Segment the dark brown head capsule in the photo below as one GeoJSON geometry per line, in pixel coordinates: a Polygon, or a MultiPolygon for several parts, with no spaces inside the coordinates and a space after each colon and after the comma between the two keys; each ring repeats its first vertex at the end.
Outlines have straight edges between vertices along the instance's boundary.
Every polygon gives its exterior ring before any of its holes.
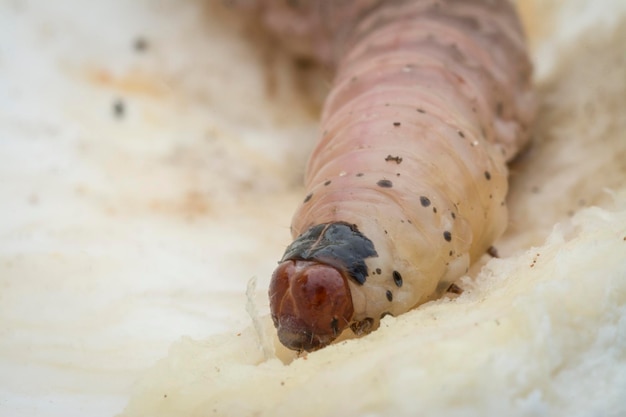
{"type": "Polygon", "coordinates": [[[279,264],[272,276],[269,292],[271,315],[281,343],[290,349],[312,351],[328,346],[350,324],[354,312],[351,294],[347,278],[335,267],[314,261],[288,260],[279,264]]]}

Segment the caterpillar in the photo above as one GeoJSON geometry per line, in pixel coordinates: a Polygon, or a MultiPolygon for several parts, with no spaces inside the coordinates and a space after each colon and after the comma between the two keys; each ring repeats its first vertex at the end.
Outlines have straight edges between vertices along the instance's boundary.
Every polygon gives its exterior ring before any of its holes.
{"type": "Polygon", "coordinates": [[[344,13],[337,13],[329,38],[336,71],[332,87],[323,107],[321,119],[322,134],[308,162],[305,177],[306,196],[293,217],[291,231],[293,237],[271,278],[269,294],[271,316],[282,344],[291,349],[312,351],[325,347],[348,328],[358,336],[376,329],[385,315],[398,315],[442,295],[492,244],[507,226],[507,164],[527,142],[533,116],[532,67],[527,53],[523,30],[513,4],[507,0],[392,0],[361,3],[341,2],[344,13]]]}

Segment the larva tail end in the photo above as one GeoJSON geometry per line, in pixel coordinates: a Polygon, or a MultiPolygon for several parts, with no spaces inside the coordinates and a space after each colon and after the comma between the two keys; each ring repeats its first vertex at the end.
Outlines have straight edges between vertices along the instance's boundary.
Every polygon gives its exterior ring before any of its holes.
{"type": "Polygon", "coordinates": [[[281,343],[292,350],[314,351],[326,346],[336,339],[351,322],[354,310],[348,281],[340,271],[333,267],[322,263],[297,260],[289,260],[281,263],[273,274],[269,289],[271,315],[281,343]]]}

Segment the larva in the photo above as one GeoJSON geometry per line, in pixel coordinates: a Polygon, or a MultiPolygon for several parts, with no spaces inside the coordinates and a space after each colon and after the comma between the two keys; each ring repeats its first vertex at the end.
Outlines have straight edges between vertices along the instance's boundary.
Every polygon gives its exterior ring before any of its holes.
{"type": "Polygon", "coordinates": [[[503,232],[507,222],[505,199],[507,188],[507,163],[526,142],[533,113],[530,65],[521,26],[512,3],[506,0],[413,0],[372,2],[357,12],[343,13],[351,19],[335,26],[345,28],[331,49],[338,52],[333,87],[324,104],[321,122],[323,133],[308,163],[305,180],[306,196],[292,219],[292,241],[271,278],[269,293],[271,314],[281,342],[290,349],[312,351],[326,346],[348,327],[359,335],[377,328],[381,318],[388,314],[397,315],[442,295],[503,232]]]}

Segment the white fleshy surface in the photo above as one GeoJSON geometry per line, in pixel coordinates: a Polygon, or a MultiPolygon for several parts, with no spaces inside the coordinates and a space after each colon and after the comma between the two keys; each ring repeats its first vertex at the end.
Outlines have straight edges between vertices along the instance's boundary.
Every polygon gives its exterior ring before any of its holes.
{"type": "MultiPolygon", "coordinates": [[[[626,415],[626,240],[626,114],[626,54],[626,6],[619,0],[588,3],[581,0],[520,2],[529,26],[537,60],[542,103],[535,145],[512,170],[511,227],[498,246],[503,259],[489,261],[469,290],[455,301],[442,300],[386,322],[380,330],[360,340],[345,342],[284,365],[279,359],[265,361],[246,309],[246,284],[252,276],[258,277],[256,306],[262,316],[267,312],[266,288],[274,265],[288,241],[289,219],[300,197],[301,167],[316,135],[316,116],[287,57],[253,42],[241,22],[213,3],[164,1],[54,2],[0,1],[0,269],[0,416],[112,416],[126,407],[125,415],[415,415],[417,411],[440,415],[626,415]],[[148,48],[139,52],[132,47],[137,38],[145,39],[148,48]],[[117,100],[124,102],[124,115],[116,117],[113,107],[117,100]]],[[[269,338],[274,338],[267,317],[260,317],[269,338]]],[[[292,356],[277,346],[279,356],[287,363],[292,356]]]]}

